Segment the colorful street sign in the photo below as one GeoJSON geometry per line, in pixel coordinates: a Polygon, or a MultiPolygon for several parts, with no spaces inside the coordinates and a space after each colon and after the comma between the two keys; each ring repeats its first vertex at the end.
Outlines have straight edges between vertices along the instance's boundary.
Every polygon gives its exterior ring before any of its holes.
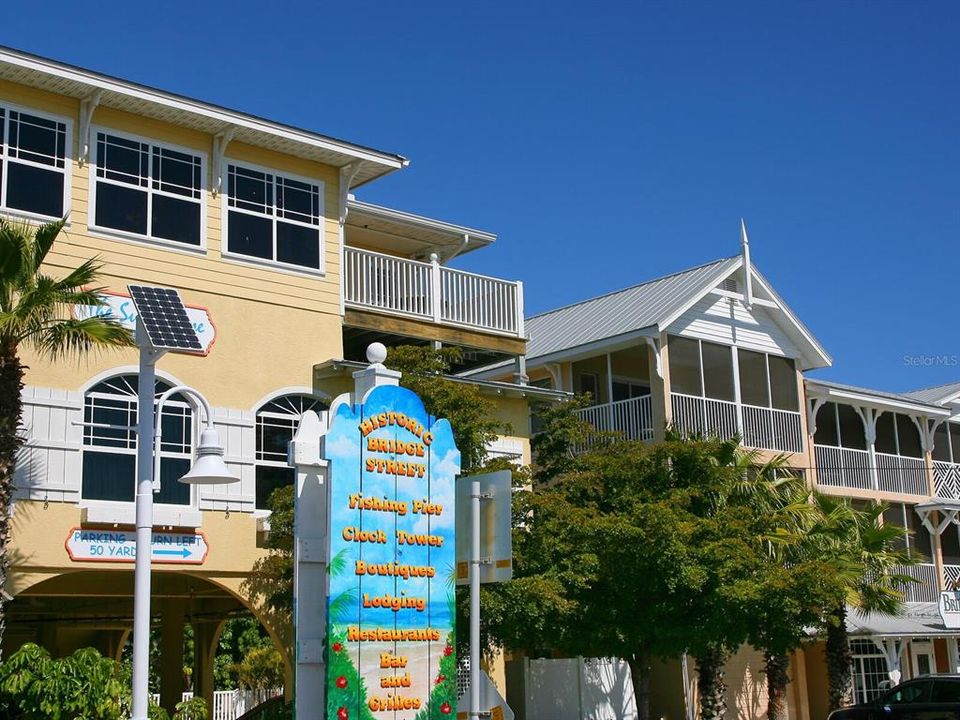
{"type": "MultiPolygon", "coordinates": [[[[80,319],[96,316],[113,318],[126,328],[134,330],[136,326],[137,314],[133,301],[128,295],[108,292],[104,292],[100,296],[104,303],[101,307],[82,305],[73,305],[73,316],[80,319]]],[[[208,309],[200,306],[192,306],[187,305],[186,310],[188,318],[196,332],[202,348],[202,354],[208,354],[216,338],[216,328],[210,316],[208,309]]]]}
{"type": "MultiPolygon", "coordinates": [[[[107,562],[134,563],[136,556],[136,532],[132,530],[103,529],[74,527],[70,531],[65,542],[65,548],[71,560],[75,562],[107,562]]],[[[209,548],[205,536],[201,533],[162,533],[154,532],[152,536],[151,563],[190,564],[201,564],[205,561],[209,548]]]]}
{"type": "Polygon", "coordinates": [[[455,639],[455,520],[454,481],[461,465],[449,422],[428,416],[419,397],[410,390],[392,385],[373,388],[363,404],[338,406],[324,444],[330,464],[330,585],[328,607],[326,717],[330,720],[423,720],[455,716],[457,701],[455,639]]]}

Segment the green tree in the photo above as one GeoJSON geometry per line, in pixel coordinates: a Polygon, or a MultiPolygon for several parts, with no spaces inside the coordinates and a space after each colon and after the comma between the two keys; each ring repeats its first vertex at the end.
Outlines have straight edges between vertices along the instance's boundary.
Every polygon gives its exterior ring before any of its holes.
{"type": "Polygon", "coordinates": [[[65,220],[44,224],[35,228],[0,217],[0,640],[5,626],[5,588],[9,567],[10,513],[16,457],[23,442],[19,429],[22,412],[21,394],[25,370],[20,353],[23,348],[33,349],[42,358],[52,360],[80,356],[97,347],[121,347],[133,344],[131,333],[111,318],[95,316],[83,319],[71,317],[70,312],[74,305],[102,307],[101,289],[97,286],[101,264],[92,258],[58,278],[42,273],[42,265],[65,224],[65,220]]]}
{"type": "Polygon", "coordinates": [[[461,454],[461,466],[464,473],[484,467],[487,455],[486,446],[500,434],[508,429],[506,425],[493,419],[496,413],[496,405],[482,395],[479,387],[475,384],[445,377],[462,357],[462,349],[455,347],[433,348],[421,346],[400,346],[390,349],[386,364],[392,369],[403,372],[399,384],[420,395],[428,414],[450,420],[456,444],[461,454]]]}

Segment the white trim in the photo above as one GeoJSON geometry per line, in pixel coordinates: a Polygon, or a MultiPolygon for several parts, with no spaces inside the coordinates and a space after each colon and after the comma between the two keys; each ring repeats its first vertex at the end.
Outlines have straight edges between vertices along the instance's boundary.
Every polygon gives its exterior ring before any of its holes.
{"type": "MultiPolygon", "coordinates": [[[[85,397],[91,388],[102,382],[111,378],[126,375],[132,375],[137,376],[140,368],[136,365],[124,365],[105,370],[99,373],[86,381],[76,392],[81,394],[80,408],[82,409],[85,403],[85,397]]],[[[168,383],[172,386],[176,386],[185,384],[175,376],[158,368],[156,370],[156,378],[168,383]]]]}
{"type": "Polygon", "coordinates": [[[829,386],[819,385],[814,381],[807,379],[806,384],[807,395],[811,397],[820,397],[835,401],[840,399],[849,405],[856,404],[885,411],[898,410],[905,414],[911,413],[930,418],[949,417],[951,412],[946,409],[911,403],[894,399],[877,397],[853,391],[837,389],[829,386]]]}
{"type": "Polygon", "coordinates": [[[48,59],[24,54],[5,48],[0,48],[0,62],[109,91],[125,96],[161,105],[228,124],[232,124],[279,137],[319,149],[355,157],[393,169],[399,169],[406,166],[407,162],[405,158],[342,142],[304,130],[281,125],[259,118],[143,86],[97,74],[78,68],[66,66],[48,59]]]}
{"type": "Polygon", "coordinates": [[[319,395],[311,388],[307,386],[288,386],[275,391],[271,392],[264,396],[249,409],[256,415],[262,406],[279,398],[288,395],[305,395],[313,397],[323,402],[329,402],[331,398],[319,395]]]}
{"type": "Polygon", "coordinates": [[[93,235],[101,234],[109,239],[132,240],[166,248],[174,248],[196,254],[207,255],[207,205],[209,158],[206,151],[158,140],[150,136],[135,134],[117,130],[105,125],[91,125],[89,129],[91,140],[88,174],[89,184],[87,222],[88,229],[93,235]],[[100,166],[99,145],[95,135],[100,132],[130,141],[149,145],[147,187],[97,177],[97,170],[100,166]],[[142,191],[147,193],[146,235],[137,233],[96,225],[97,185],[99,182],[137,191],[142,191]],[[196,246],[187,243],[151,236],[154,196],[167,197],[199,204],[200,210],[200,244],[196,246]],[[153,188],[155,168],[153,151],[155,147],[198,157],[200,161],[200,197],[194,198],[153,188]]]}
{"type": "Polygon", "coordinates": [[[249,263],[314,276],[326,276],[326,262],[325,255],[328,241],[326,227],[327,221],[325,195],[326,183],[320,179],[296,174],[270,167],[247,162],[224,156],[221,161],[221,175],[229,175],[229,165],[236,166],[271,175],[273,187],[272,213],[269,215],[240,208],[231,208],[229,204],[229,181],[226,190],[221,189],[219,194],[221,201],[221,255],[236,262],[249,263]],[[231,211],[271,220],[272,224],[273,258],[269,259],[232,252],[229,247],[229,219],[231,211]],[[319,238],[318,268],[315,268],[277,261],[277,222],[282,222],[306,228],[317,229],[319,238]],[[277,182],[280,177],[316,187],[318,192],[318,225],[288,218],[282,218],[277,215],[277,182]]]}
{"type": "Polygon", "coordinates": [[[74,157],[74,117],[55,114],[14,103],[0,97],[0,109],[5,110],[3,126],[0,135],[0,164],[2,164],[2,186],[0,186],[0,209],[3,213],[17,218],[42,222],[48,222],[52,220],[59,220],[72,214],[72,168],[74,157]],[[32,115],[43,119],[65,123],[64,166],[62,169],[27,160],[9,157],[9,145],[10,111],[32,115]],[[8,164],[12,162],[49,171],[59,171],[63,173],[63,214],[59,216],[48,216],[7,207],[5,190],[9,181],[8,164]]]}

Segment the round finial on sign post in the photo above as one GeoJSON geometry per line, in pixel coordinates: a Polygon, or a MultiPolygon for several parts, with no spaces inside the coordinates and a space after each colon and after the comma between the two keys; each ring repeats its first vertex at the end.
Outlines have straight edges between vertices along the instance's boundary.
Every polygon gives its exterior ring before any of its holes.
{"type": "Polygon", "coordinates": [[[382,364],[387,356],[387,349],[383,343],[375,342],[368,345],[366,352],[366,357],[371,364],[382,364]]]}

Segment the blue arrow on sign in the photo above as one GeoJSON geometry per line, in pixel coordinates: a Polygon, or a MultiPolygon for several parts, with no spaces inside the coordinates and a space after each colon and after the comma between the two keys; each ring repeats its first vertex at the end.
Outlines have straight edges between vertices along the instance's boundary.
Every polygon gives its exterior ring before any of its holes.
{"type": "Polygon", "coordinates": [[[178,550],[154,550],[154,555],[174,555],[179,556],[184,558],[189,557],[192,553],[185,547],[178,550]]]}

